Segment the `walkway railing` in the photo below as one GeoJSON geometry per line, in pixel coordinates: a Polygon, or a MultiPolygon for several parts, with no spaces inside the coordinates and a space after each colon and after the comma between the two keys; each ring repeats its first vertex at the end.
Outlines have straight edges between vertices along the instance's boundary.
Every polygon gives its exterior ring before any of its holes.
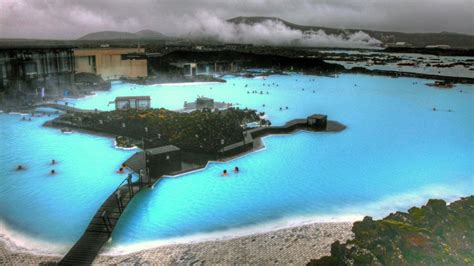
{"type": "Polygon", "coordinates": [[[54,103],[50,102],[46,102],[42,103],[39,103],[35,104],[32,106],[30,107],[36,107],[34,108],[41,107],[47,107],[56,109],[62,111],[68,112],[85,113],[98,112],[98,110],[91,110],[81,109],[74,107],[70,106],[70,105],[54,103]]]}
{"type": "Polygon", "coordinates": [[[133,198],[145,185],[140,175],[137,182],[133,182],[131,173],[129,174],[111,194],[98,210],[92,219],[83,235],[81,237],[59,263],[61,265],[91,265],[102,247],[109,239],[120,217],[129,203],[133,198]]]}

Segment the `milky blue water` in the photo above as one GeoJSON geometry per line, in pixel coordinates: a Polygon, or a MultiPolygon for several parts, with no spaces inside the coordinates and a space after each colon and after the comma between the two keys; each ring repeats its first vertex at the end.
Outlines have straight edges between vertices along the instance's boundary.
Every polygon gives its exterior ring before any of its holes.
{"type": "MultiPolygon", "coordinates": [[[[153,107],[181,109],[184,101],[193,101],[198,94],[265,112],[273,124],[282,124],[294,118],[302,118],[314,113],[322,113],[348,126],[341,133],[320,133],[300,132],[290,135],[269,136],[264,139],[266,149],[225,163],[211,163],[206,170],[172,178],[164,178],[151,189],[140,193],[131,203],[114,231],[111,248],[122,251],[125,245],[156,241],[200,238],[242,230],[285,225],[311,220],[341,220],[368,215],[382,217],[395,210],[404,210],[434,197],[450,200],[474,193],[474,91],[472,85],[458,85],[452,90],[438,90],[424,85],[428,80],[405,78],[376,77],[360,75],[342,75],[337,78],[308,76],[294,74],[286,76],[272,76],[265,79],[253,79],[226,77],[227,83],[212,84],[143,86],[115,83],[111,92],[99,92],[96,96],[77,100],[67,100],[81,108],[109,110],[114,106],[107,106],[116,96],[135,95],[151,95],[153,107]],[[242,172],[226,177],[219,176],[223,169],[231,170],[238,165],[242,172]],[[262,91],[264,95],[248,93],[253,90],[262,91]]],[[[3,127],[1,132],[7,146],[0,154],[2,161],[2,181],[10,185],[0,188],[1,212],[4,223],[10,225],[21,223],[16,229],[26,234],[52,242],[59,241],[72,244],[80,235],[98,206],[118,184],[120,178],[113,171],[131,153],[114,149],[110,139],[80,134],[62,135],[55,130],[40,127],[41,119],[36,119],[32,122],[18,122],[19,116],[0,115],[3,127]],[[48,176],[48,163],[51,157],[60,158],[57,177],[48,176]],[[16,172],[12,169],[19,161],[26,161],[31,165],[26,172],[16,172]],[[54,227],[63,228],[55,234],[54,227]]]]}
{"type": "Polygon", "coordinates": [[[62,134],[58,129],[46,128],[41,125],[52,117],[45,116],[32,118],[32,122],[20,121],[21,115],[0,114],[0,137],[1,141],[0,158],[0,233],[16,241],[18,245],[30,248],[55,252],[63,252],[77,239],[82,235],[90,220],[102,203],[119,185],[126,176],[115,173],[123,161],[133,154],[133,151],[116,150],[112,139],[104,137],[74,133],[70,134],[62,134]],[[22,171],[16,171],[16,166],[21,164],[27,169],[22,171]],[[52,168],[56,171],[56,175],[49,175],[52,168]],[[51,159],[57,160],[57,164],[51,165],[51,159]],[[53,246],[47,246],[47,242],[53,242],[53,246]]]}

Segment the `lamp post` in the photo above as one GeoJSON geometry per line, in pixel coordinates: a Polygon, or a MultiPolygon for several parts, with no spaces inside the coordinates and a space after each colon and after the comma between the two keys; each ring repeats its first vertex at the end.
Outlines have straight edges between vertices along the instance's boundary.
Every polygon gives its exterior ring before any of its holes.
{"type": "Polygon", "coordinates": [[[226,140],[222,139],[221,140],[222,151],[221,152],[223,157],[224,151],[224,147],[225,141],[226,140]]]}
{"type": "Polygon", "coordinates": [[[149,159],[147,155],[149,154],[147,153],[149,152],[145,151],[145,163],[146,171],[148,178],[148,183],[151,188],[151,175],[150,170],[148,164],[149,166],[149,159]]]}
{"type": "Polygon", "coordinates": [[[151,183],[150,172],[148,166],[149,158],[148,160],[147,152],[145,144],[145,138],[142,138],[142,143],[144,155],[145,171],[145,175],[148,180],[148,184],[150,187],[151,183]]]}

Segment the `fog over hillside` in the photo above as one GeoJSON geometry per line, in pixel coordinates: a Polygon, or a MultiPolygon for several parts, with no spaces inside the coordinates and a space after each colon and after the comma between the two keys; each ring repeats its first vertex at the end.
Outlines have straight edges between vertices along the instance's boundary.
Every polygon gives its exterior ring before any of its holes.
{"type": "Polygon", "coordinates": [[[296,29],[292,29],[279,20],[272,20],[268,19],[261,22],[251,24],[245,23],[233,23],[222,19],[205,12],[197,14],[199,19],[193,20],[192,23],[185,23],[183,26],[185,32],[189,32],[185,37],[192,38],[212,38],[224,42],[249,43],[267,45],[284,45],[322,47],[355,47],[359,48],[379,46],[381,42],[362,31],[345,34],[328,34],[323,30],[306,32],[296,29]]]}

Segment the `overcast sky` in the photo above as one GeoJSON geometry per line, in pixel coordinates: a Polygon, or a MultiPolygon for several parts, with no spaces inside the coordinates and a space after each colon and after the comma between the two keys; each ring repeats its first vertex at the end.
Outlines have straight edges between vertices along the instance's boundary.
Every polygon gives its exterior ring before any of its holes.
{"type": "Polygon", "coordinates": [[[283,1],[277,0],[248,1],[220,0],[216,1],[206,0],[182,1],[174,0],[25,0],[0,0],[0,38],[38,38],[75,39],[90,32],[110,30],[135,32],[144,29],[152,29],[168,35],[180,35],[196,29],[205,20],[210,20],[204,23],[207,27],[216,21],[239,16],[275,16],[297,24],[328,27],[402,31],[407,32],[436,32],[447,31],[474,34],[474,0],[328,0],[324,1],[294,0],[283,1]]]}

